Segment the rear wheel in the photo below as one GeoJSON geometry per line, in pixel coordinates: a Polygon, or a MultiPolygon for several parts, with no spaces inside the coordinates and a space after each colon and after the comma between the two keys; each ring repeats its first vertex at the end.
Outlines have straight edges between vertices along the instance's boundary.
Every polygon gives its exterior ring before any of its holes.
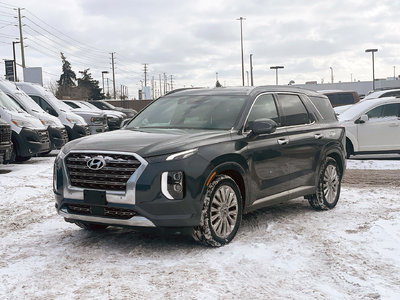
{"type": "Polygon", "coordinates": [[[352,143],[348,140],[346,140],[346,159],[349,159],[351,154],[352,155],[353,155],[353,151],[354,152],[352,143]]]}
{"type": "Polygon", "coordinates": [[[312,195],[308,198],[310,205],[314,208],[318,210],[325,210],[334,208],[339,200],[341,184],[341,176],[339,168],[336,161],[332,158],[328,157],[320,171],[318,185],[316,194],[312,195]]]}
{"type": "Polygon", "coordinates": [[[206,245],[211,246],[218,247],[228,243],[234,238],[239,228],[242,216],[242,198],[238,187],[234,180],[230,177],[225,175],[219,175],[215,179],[208,187],[204,201],[200,223],[200,225],[194,227],[192,235],[194,239],[206,245]]]}

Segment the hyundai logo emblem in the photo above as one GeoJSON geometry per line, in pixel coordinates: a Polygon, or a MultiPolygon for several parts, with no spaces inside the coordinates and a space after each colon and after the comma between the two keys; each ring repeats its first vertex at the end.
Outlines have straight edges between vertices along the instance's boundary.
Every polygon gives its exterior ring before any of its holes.
{"type": "Polygon", "coordinates": [[[95,170],[99,170],[103,168],[106,164],[106,163],[103,157],[101,156],[97,156],[87,161],[87,165],[89,169],[95,170]]]}

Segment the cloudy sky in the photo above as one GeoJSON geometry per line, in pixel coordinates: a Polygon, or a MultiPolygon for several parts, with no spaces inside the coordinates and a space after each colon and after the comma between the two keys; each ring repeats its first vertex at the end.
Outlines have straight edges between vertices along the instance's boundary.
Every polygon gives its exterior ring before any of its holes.
{"type": "MultiPolygon", "coordinates": [[[[196,86],[214,86],[217,72],[221,84],[229,86],[241,85],[240,22],[236,19],[244,16],[243,27],[245,70],[249,71],[249,54],[253,54],[254,81],[256,85],[275,84],[275,72],[269,66],[284,65],[284,70],[279,71],[279,83],[286,84],[292,80],[299,84],[307,81],[330,82],[332,66],[335,81],[370,80],[372,76],[371,54],[363,52],[368,48],[377,48],[375,64],[376,78],[386,78],[400,73],[400,1],[374,0],[320,1],[298,0],[285,1],[277,0],[196,0],[168,0],[131,0],[70,0],[66,1],[44,0],[0,0],[0,60],[13,58],[11,42],[18,36],[14,7],[22,7],[26,61],[27,66],[43,66],[45,83],[57,81],[61,70],[60,50],[64,52],[76,73],[86,68],[90,68],[95,78],[101,82],[101,71],[110,71],[111,52],[115,52],[116,62],[116,82],[118,87],[122,84],[128,86],[131,98],[136,96],[135,90],[141,85],[140,80],[144,80],[143,63],[148,63],[148,79],[154,78],[158,80],[160,74],[173,75],[173,87],[196,86]]],[[[16,62],[21,62],[19,48],[16,62]]],[[[4,75],[4,63],[0,67],[4,75]]]]}

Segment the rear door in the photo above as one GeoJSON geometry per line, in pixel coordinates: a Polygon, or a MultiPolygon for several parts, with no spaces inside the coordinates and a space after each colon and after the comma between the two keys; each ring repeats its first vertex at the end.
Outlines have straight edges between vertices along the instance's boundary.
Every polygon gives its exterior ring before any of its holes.
{"type": "Polygon", "coordinates": [[[279,93],[277,99],[288,138],[288,142],[285,154],[286,163],[289,164],[290,180],[290,190],[302,187],[311,187],[315,185],[315,174],[318,167],[322,145],[324,140],[324,136],[323,132],[309,113],[306,108],[301,98],[297,94],[283,93],[279,93]]]}
{"type": "Polygon", "coordinates": [[[357,124],[357,128],[359,147],[359,151],[385,151],[400,150],[400,103],[388,103],[376,107],[365,113],[370,117],[365,123],[357,124]]]}

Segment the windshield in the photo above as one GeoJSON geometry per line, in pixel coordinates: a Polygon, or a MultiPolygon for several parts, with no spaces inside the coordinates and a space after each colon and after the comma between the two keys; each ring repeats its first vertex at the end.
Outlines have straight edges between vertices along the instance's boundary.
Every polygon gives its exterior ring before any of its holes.
{"type": "Polygon", "coordinates": [[[12,111],[21,112],[23,111],[19,105],[15,102],[15,100],[6,95],[3,91],[0,90],[0,107],[12,111]]]}
{"type": "Polygon", "coordinates": [[[62,101],[58,99],[50,92],[46,91],[45,94],[47,99],[49,100],[55,105],[62,110],[66,112],[72,111],[72,108],[66,104],[62,101]]]}
{"type": "Polygon", "coordinates": [[[81,101],[79,102],[80,104],[81,105],[91,109],[95,111],[101,111],[101,110],[92,104],[88,102],[81,101]]]}
{"type": "Polygon", "coordinates": [[[162,98],[156,101],[151,105],[140,113],[137,117],[130,122],[127,128],[184,128],[207,129],[231,129],[235,123],[244,104],[245,100],[245,96],[220,96],[213,95],[209,96],[192,96],[170,97],[162,98]]]}
{"type": "Polygon", "coordinates": [[[16,101],[22,104],[21,105],[28,107],[30,107],[33,111],[40,112],[44,112],[44,110],[30,97],[24,92],[20,90],[18,90],[13,93],[14,97],[18,100],[16,101]]]}
{"type": "Polygon", "coordinates": [[[101,105],[102,103],[102,108],[105,109],[109,109],[114,110],[115,108],[116,107],[111,104],[107,102],[100,101],[101,105]]]}

